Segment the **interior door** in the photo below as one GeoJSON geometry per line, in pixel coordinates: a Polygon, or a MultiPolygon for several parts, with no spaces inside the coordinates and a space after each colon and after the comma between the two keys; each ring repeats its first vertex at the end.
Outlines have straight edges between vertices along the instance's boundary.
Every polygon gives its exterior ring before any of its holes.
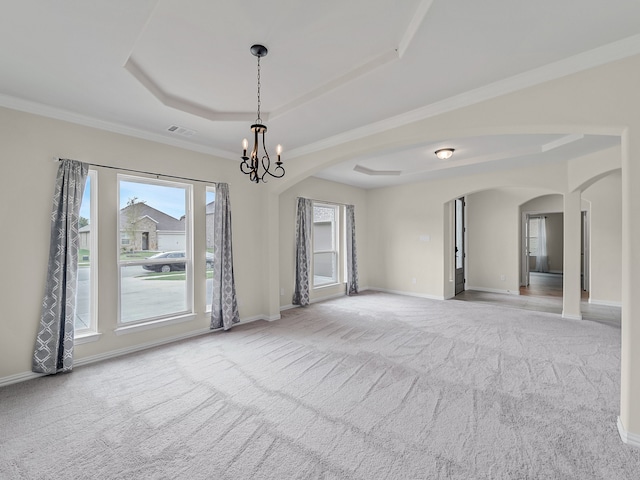
{"type": "Polygon", "coordinates": [[[465,206],[464,197],[455,200],[455,246],[454,250],[455,258],[455,296],[464,291],[465,283],[465,273],[464,269],[465,259],[465,244],[464,240],[465,234],[464,208],[465,206]]]}

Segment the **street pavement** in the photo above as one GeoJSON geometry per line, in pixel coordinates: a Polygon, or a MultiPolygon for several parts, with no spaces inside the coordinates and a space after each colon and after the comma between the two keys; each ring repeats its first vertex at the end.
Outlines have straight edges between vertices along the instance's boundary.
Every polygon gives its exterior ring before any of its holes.
{"type": "MultiPolygon", "coordinates": [[[[140,266],[121,267],[121,322],[125,323],[185,312],[187,308],[187,282],[180,278],[185,272],[174,272],[164,275],[165,278],[152,275],[140,266]],[[175,277],[175,280],[165,279],[175,277]]],[[[75,329],[89,327],[90,311],[90,280],[89,276],[90,270],[88,266],[80,266],[78,270],[78,288],[75,329]]],[[[206,279],[207,303],[211,303],[212,279],[206,279]]]]}

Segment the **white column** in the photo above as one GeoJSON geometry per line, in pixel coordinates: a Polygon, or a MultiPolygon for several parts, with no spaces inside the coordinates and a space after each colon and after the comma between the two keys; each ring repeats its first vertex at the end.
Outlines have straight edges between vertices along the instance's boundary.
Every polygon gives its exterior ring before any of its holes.
{"type": "Polygon", "coordinates": [[[624,133],[622,140],[622,333],[621,356],[621,410],[618,425],[623,440],[640,448],[640,281],[640,187],[640,124],[624,133]]]}
{"type": "Polygon", "coordinates": [[[266,211],[264,229],[267,233],[265,255],[266,268],[265,287],[267,297],[265,303],[268,308],[268,320],[276,320],[280,318],[280,298],[279,294],[280,286],[279,260],[280,256],[279,237],[279,195],[270,191],[266,193],[266,211]]]}
{"type": "Polygon", "coordinates": [[[565,318],[582,319],[580,304],[581,300],[581,197],[580,191],[574,191],[564,195],[564,240],[563,244],[564,248],[563,273],[563,307],[562,316],[565,318]]]}

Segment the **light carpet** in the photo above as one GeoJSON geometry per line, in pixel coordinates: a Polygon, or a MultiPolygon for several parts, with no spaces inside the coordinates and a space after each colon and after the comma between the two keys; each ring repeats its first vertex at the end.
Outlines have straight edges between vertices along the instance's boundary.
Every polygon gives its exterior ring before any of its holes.
{"type": "Polygon", "coordinates": [[[70,374],[47,377],[0,388],[0,479],[559,479],[640,479],[640,450],[622,444],[616,429],[619,401],[620,329],[591,322],[562,319],[559,315],[462,302],[436,301],[381,293],[368,292],[283,312],[283,319],[270,323],[261,321],[80,368],[70,374]]]}

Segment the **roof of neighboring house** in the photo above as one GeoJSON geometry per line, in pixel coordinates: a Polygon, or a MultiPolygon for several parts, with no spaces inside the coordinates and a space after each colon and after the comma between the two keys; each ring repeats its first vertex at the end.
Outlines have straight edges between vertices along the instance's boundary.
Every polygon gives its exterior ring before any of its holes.
{"type": "Polygon", "coordinates": [[[179,231],[183,232],[185,230],[184,221],[175,218],[142,202],[135,203],[137,204],[127,206],[121,209],[120,222],[120,228],[122,229],[126,228],[127,224],[130,220],[128,217],[128,212],[133,208],[135,208],[135,215],[137,220],[146,216],[156,223],[156,229],[163,231],[179,231]]]}
{"type": "Polygon", "coordinates": [[[90,225],[88,224],[78,229],[78,233],[90,232],[90,225]]]}
{"type": "Polygon", "coordinates": [[[212,201],[206,205],[206,214],[213,214],[214,212],[215,201],[212,201]]]}

